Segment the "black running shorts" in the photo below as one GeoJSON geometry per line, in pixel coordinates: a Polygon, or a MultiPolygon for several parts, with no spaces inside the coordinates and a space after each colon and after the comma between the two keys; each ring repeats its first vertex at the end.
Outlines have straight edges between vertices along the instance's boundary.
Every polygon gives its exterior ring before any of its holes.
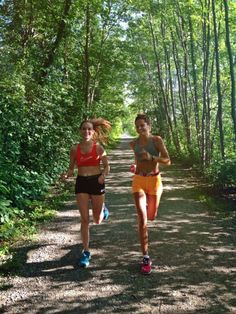
{"type": "Polygon", "coordinates": [[[105,183],[101,184],[98,182],[98,178],[100,175],[99,173],[98,175],[88,176],[77,176],[76,180],[75,189],[75,194],[81,193],[85,193],[91,195],[101,195],[105,193],[105,183]]]}

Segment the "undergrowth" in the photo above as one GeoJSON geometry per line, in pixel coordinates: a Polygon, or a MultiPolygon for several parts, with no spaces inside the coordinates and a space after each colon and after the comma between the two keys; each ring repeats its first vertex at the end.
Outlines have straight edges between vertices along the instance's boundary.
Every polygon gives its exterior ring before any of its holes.
{"type": "Polygon", "coordinates": [[[14,214],[13,214],[0,223],[0,261],[1,263],[7,259],[9,259],[11,256],[12,247],[15,246],[17,242],[24,240],[28,240],[32,238],[37,232],[38,226],[44,222],[51,220],[55,216],[57,211],[63,206],[63,202],[67,199],[71,192],[66,188],[65,190],[65,183],[61,183],[56,186],[52,187],[48,194],[42,200],[38,200],[28,201],[27,206],[27,210],[24,211],[15,209],[14,214]]]}

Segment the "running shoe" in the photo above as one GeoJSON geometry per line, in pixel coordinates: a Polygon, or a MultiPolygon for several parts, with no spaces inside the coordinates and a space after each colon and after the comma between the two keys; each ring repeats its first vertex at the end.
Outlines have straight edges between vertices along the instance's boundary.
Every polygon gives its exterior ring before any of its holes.
{"type": "Polygon", "coordinates": [[[79,261],[79,266],[82,267],[87,267],[89,266],[89,262],[90,258],[91,258],[90,253],[89,251],[83,251],[82,256],[79,261]]]}
{"type": "Polygon", "coordinates": [[[141,266],[141,273],[147,275],[145,274],[150,274],[151,272],[151,268],[152,262],[150,258],[151,257],[145,257],[144,255],[143,260],[141,266]]]}
{"type": "Polygon", "coordinates": [[[103,216],[104,214],[103,219],[106,220],[107,220],[109,216],[109,211],[107,207],[106,207],[104,203],[103,212],[103,216]]]}

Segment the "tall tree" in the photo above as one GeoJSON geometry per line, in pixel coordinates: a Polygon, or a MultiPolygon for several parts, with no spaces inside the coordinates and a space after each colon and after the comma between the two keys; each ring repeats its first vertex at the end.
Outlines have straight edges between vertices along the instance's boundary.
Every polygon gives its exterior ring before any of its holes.
{"type": "Polygon", "coordinates": [[[229,18],[229,11],[228,2],[227,0],[223,0],[224,5],[225,19],[225,28],[226,40],[225,38],[226,44],[229,60],[230,69],[231,87],[231,114],[233,122],[234,136],[235,144],[236,142],[236,99],[235,92],[236,88],[235,83],[235,79],[234,66],[233,55],[231,47],[230,37],[229,18]]]}
{"type": "Polygon", "coordinates": [[[39,74],[39,82],[43,83],[42,82],[42,80],[46,75],[47,77],[49,67],[53,64],[55,57],[56,51],[60,44],[62,40],[65,33],[66,25],[66,21],[68,17],[70,11],[71,5],[71,0],[64,0],[63,11],[61,17],[59,21],[55,38],[53,41],[49,50],[44,58],[44,61],[39,74]]]}
{"type": "Polygon", "coordinates": [[[212,14],[213,18],[214,34],[215,54],[216,75],[217,94],[218,100],[218,110],[217,115],[219,126],[220,142],[220,146],[221,156],[223,160],[225,157],[224,137],[223,124],[222,102],[221,82],[220,75],[220,62],[219,51],[218,34],[217,21],[216,17],[215,2],[216,1],[212,0],[212,14]]]}

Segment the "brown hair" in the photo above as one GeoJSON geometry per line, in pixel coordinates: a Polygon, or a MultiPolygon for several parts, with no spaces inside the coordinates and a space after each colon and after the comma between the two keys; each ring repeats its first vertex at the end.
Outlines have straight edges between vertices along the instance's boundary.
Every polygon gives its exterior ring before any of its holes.
{"type": "Polygon", "coordinates": [[[90,123],[91,123],[95,132],[93,138],[94,141],[99,141],[103,144],[106,144],[108,140],[108,134],[111,129],[111,124],[109,121],[102,118],[92,118],[94,119],[89,119],[82,121],[80,125],[80,130],[85,122],[90,123]]]}
{"type": "Polygon", "coordinates": [[[137,120],[141,120],[141,119],[145,121],[148,125],[151,125],[150,119],[145,115],[147,114],[141,113],[137,115],[135,119],[135,124],[137,120]]]}

